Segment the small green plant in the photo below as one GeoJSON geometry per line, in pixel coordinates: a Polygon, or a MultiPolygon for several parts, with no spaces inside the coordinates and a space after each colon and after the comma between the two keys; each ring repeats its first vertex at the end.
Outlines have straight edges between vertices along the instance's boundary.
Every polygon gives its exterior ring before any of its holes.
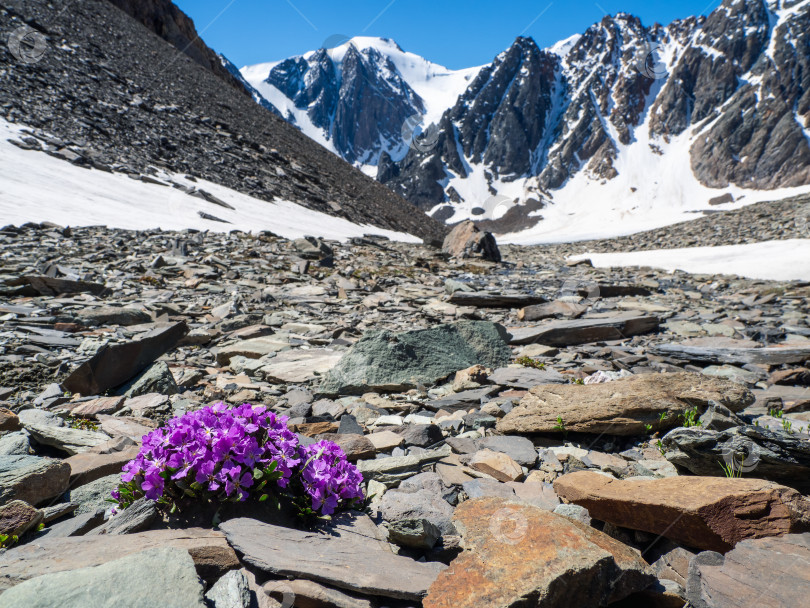
{"type": "Polygon", "coordinates": [[[769,408],[769,415],[773,417],[780,418],[784,417],[783,416],[784,412],[782,409],[776,408],[769,408]]]}
{"type": "Polygon", "coordinates": [[[645,429],[647,433],[650,433],[652,430],[652,425],[648,423],[649,424],[645,424],[645,429]]]}
{"type": "Polygon", "coordinates": [[[525,367],[527,367],[541,370],[545,370],[546,367],[545,364],[527,356],[522,356],[517,359],[516,363],[525,367]]]}
{"type": "Polygon", "coordinates": [[[735,467],[733,462],[728,464],[723,462],[719,462],[720,465],[724,473],[727,478],[742,478],[742,468],[735,467]]]}
{"type": "Polygon", "coordinates": [[[661,439],[660,439],[656,442],[656,446],[662,455],[664,455],[666,451],[661,439]]]}
{"type": "Polygon", "coordinates": [[[17,543],[19,536],[13,535],[0,534],[0,549],[8,548],[17,543]]]}
{"type": "Polygon", "coordinates": [[[792,434],[793,433],[792,426],[792,422],[786,419],[782,419],[782,426],[784,430],[788,433],[792,434]]]}
{"type": "Polygon", "coordinates": [[[566,430],[565,424],[561,416],[557,416],[557,423],[554,427],[554,429],[562,433],[564,436],[567,435],[567,428],[566,430]]]}
{"type": "Polygon", "coordinates": [[[698,420],[698,411],[697,407],[686,410],[682,415],[683,421],[683,426],[686,428],[703,426],[700,420],[698,420]]]}
{"type": "Polygon", "coordinates": [[[659,416],[659,422],[663,423],[664,422],[665,422],[668,417],[668,412],[664,411],[659,416]]]}
{"type": "Polygon", "coordinates": [[[573,384],[580,385],[584,385],[584,380],[580,378],[575,378],[572,382],[573,384]]]}
{"type": "Polygon", "coordinates": [[[69,416],[67,419],[68,426],[73,429],[82,430],[93,431],[97,431],[99,428],[98,424],[88,419],[73,416],[69,416]]]}

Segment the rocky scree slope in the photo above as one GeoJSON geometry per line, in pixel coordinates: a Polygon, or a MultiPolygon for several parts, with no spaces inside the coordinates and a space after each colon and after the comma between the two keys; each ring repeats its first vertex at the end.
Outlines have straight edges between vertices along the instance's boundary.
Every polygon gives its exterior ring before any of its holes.
{"type": "Polygon", "coordinates": [[[716,608],[761,606],[760,594],[740,605],[739,588],[767,589],[779,606],[802,606],[810,547],[806,490],[810,463],[810,335],[807,285],[569,264],[551,248],[503,247],[504,264],[450,258],[424,246],[359,239],[345,243],[282,239],[267,234],[141,231],[28,224],[0,228],[0,533],[18,534],[18,544],[0,553],[0,606],[51,606],[64,593],[85,593],[84,607],[117,593],[142,605],[204,606],[202,593],[212,599],[232,587],[237,598],[213,606],[277,606],[286,594],[353,608],[424,606],[524,606],[526,597],[542,597],[545,608],[707,605],[716,608]],[[223,510],[219,531],[210,529],[210,514],[191,510],[185,519],[167,517],[145,500],[111,517],[105,500],[144,434],[176,415],[222,400],[229,404],[260,403],[285,416],[303,443],[326,439],[337,442],[362,471],[371,500],[367,512],[342,515],[322,530],[301,530],[245,503],[223,510]],[[746,458],[742,479],[724,477],[729,450],[746,458]],[[159,575],[168,567],[179,570],[170,585],[159,575]],[[112,571],[138,574],[122,586],[112,571]],[[150,551],[156,547],[180,552],[162,557],[150,551]]]}
{"type": "Polygon", "coordinates": [[[370,224],[433,239],[441,238],[444,229],[401,199],[321,147],[184,54],[106,0],[77,0],[67,12],[52,5],[6,0],[0,4],[0,28],[9,32],[27,25],[45,37],[45,52],[38,61],[27,63],[16,60],[5,44],[0,51],[0,113],[6,120],[38,128],[55,136],[54,146],[62,157],[84,166],[148,176],[155,167],[171,172],[201,177],[264,200],[284,199],[360,224],[370,224]]]}

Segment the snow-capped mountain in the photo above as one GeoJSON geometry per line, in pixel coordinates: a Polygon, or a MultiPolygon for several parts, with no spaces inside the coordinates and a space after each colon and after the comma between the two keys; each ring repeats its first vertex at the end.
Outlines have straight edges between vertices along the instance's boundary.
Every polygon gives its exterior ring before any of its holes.
{"type": "Polygon", "coordinates": [[[242,76],[290,121],[312,138],[350,162],[359,166],[376,165],[382,152],[400,160],[408,150],[407,133],[419,132],[421,126],[437,122],[469,84],[480,68],[453,71],[404,51],[392,40],[368,37],[354,37],[330,49],[321,49],[281,61],[245,67],[241,71],[242,76]]]}
{"type": "Polygon", "coordinates": [[[470,217],[489,224],[490,228],[519,242],[591,237],[616,233],[615,221],[621,221],[626,233],[683,220],[697,210],[772,199],[810,190],[810,0],[727,0],[707,17],[682,19],[667,25],[644,26],[638,18],[624,13],[608,16],[582,33],[542,50],[532,39],[520,37],[489,65],[460,72],[446,71],[379,39],[356,39],[335,49],[317,51],[278,63],[243,68],[244,78],[309,135],[355,164],[377,165],[377,179],[438,219],[452,223],[470,217]],[[421,120],[427,134],[412,141],[412,115],[421,120]],[[435,86],[440,75],[452,84],[435,86]]]}

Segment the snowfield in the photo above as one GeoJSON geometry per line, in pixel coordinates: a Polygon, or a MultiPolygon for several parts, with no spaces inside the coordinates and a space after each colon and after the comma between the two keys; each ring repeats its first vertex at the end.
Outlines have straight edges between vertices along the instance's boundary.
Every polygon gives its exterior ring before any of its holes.
{"type": "Polygon", "coordinates": [[[270,231],[280,236],[291,239],[310,235],[343,241],[353,237],[374,234],[405,242],[422,242],[419,238],[408,234],[354,223],[306,208],[293,202],[282,200],[267,202],[203,180],[191,181],[180,175],[160,174],[153,176],[167,185],[149,184],[123,175],[79,167],[41,152],[23,150],[9,143],[8,139],[19,139],[23,127],[0,120],[0,225],[48,221],[67,226],[105,225],[110,227],[135,230],[155,229],[180,230],[188,228],[225,232],[237,229],[247,232],[270,231]],[[170,182],[204,190],[232,206],[232,210],[189,195],[171,186],[170,182]],[[200,218],[198,210],[229,222],[225,223],[200,218]]]}
{"type": "Polygon", "coordinates": [[[605,253],[587,253],[573,256],[569,259],[590,259],[595,267],[606,267],[647,266],[671,271],[680,270],[695,274],[731,274],[749,278],[782,281],[797,280],[810,281],[810,239],[791,239],[738,245],[629,252],[605,253]]]}

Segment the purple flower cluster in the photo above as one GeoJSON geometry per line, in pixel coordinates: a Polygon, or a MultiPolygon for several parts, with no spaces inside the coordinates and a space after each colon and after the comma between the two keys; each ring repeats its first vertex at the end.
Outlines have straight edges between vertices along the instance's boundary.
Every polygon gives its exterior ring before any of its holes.
{"type": "Polygon", "coordinates": [[[232,408],[221,403],[176,417],[144,437],[138,456],[124,466],[121,486],[112,496],[124,505],[141,496],[168,503],[184,496],[244,501],[254,493],[275,491],[267,482],[288,493],[304,492],[312,501],[312,509],[326,515],[352,500],[362,498],[362,477],[356,467],[348,462],[342,450],[335,443],[323,442],[307,447],[299,446],[298,437],[286,427],[287,417],[278,417],[263,406],[246,404],[232,408]]]}
{"type": "Polygon", "coordinates": [[[358,469],[347,461],[342,449],[335,443],[327,441],[322,441],[298,449],[303,461],[301,480],[305,492],[311,498],[313,511],[319,510],[326,514],[332,513],[341,503],[363,498],[361,487],[363,479],[358,469]]]}

